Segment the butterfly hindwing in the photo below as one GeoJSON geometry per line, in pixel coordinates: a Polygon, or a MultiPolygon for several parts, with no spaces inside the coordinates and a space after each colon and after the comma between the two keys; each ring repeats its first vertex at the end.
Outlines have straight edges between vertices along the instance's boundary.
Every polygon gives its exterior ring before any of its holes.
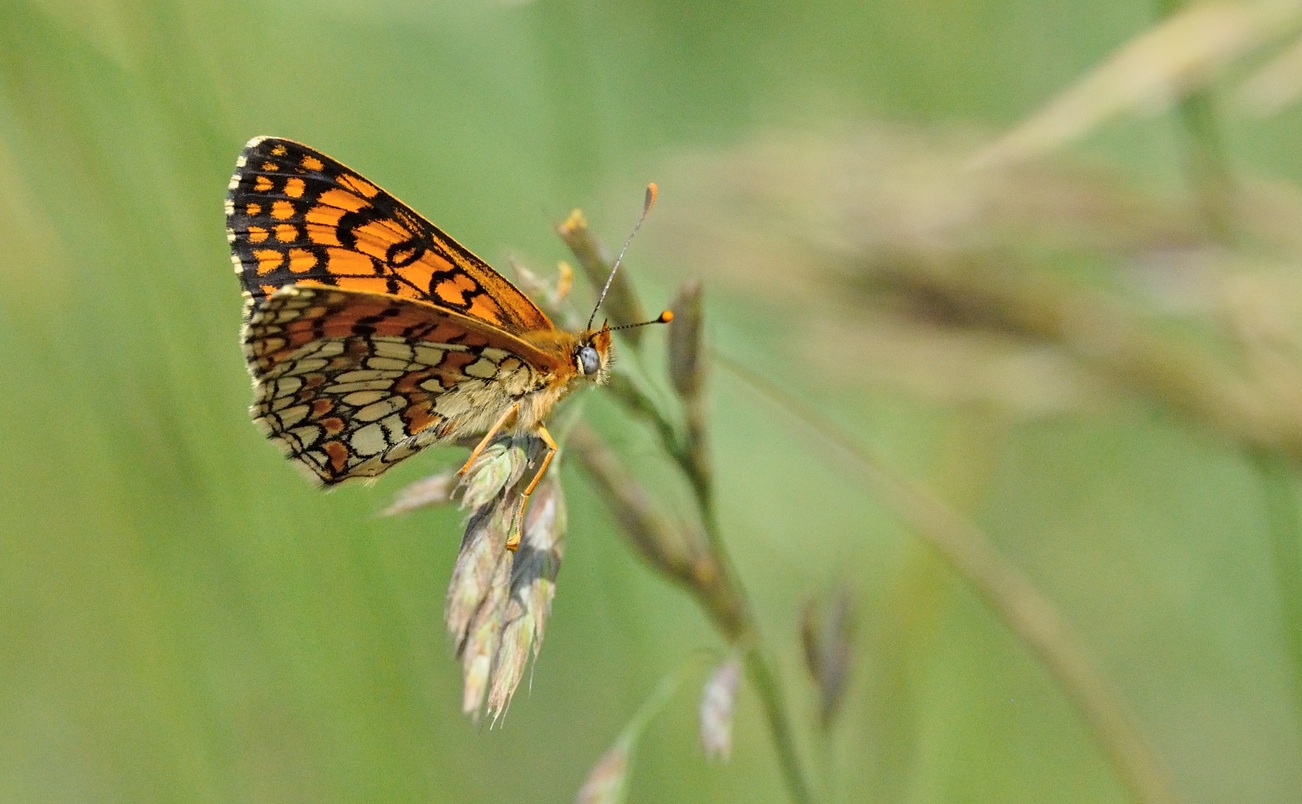
{"type": "Polygon", "coordinates": [[[251,414],[263,431],[322,483],[333,484],[355,477],[372,477],[429,444],[486,429],[513,400],[535,391],[547,379],[536,369],[549,366],[551,358],[513,336],[465,316],[424,303],[392,296],[319,286],[288,286],[266,297],[249,299],[244,335],[245,353],[256,389],[251,414]]]}
{"type": "Polygon", "coordinates": [[[550,321],[528,298],[493,269],[402,202],[338,162],[306,146],[280,138],[255,138],[246,145],[230,183],[226,208],[228,233],[234,262],[245,292],[256,304],[281,288],[306,282],[421,301],[474,318],[512,334],[553,329],[550,321]]]}

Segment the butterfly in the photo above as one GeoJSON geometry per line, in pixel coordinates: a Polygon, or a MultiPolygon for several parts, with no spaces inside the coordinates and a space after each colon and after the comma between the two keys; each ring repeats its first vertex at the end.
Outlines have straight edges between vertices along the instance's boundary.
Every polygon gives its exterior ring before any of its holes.
{"type": "MultiPolygon", "coordinates": [[[[258,137],[249,141],[238,158],[225,205],[228,240],[245,299],[242,342],[255,393],[250,413],[256,425],[315,481],[328,487],[355,478],[372,478],[430,445],[481,436],[462,473],[498,433],[533,434],[547,449],[520,503],[519,514],[559,448],[543,423],[558,401],[583,384],[604,384],[610,369],[612,329],[608,324],[575,332],[558,329],[528,297],[488,265],[401,201],[340,163],[305,145],[279,138],[258,137]]],[[[651,184],[643,218],[655,197],[651,184]]],[[[669,321],[668,310],[656,321],[669,321]]]]}

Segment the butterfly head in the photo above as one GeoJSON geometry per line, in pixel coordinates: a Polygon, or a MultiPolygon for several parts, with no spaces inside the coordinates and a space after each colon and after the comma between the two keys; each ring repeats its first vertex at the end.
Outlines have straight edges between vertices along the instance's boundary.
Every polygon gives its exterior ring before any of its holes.
{"type": "Polygon", "coordinates": [[[673,319],[672,311],[665,310],[654,320],[612,328],[607,321],[599,330],[588,330],[579,339],[573,353],[574,365],[579,376],[589,379],[600,385],[604,384],[608,378],[612,356],[611,347],[611,334],[614,330],[627,329],[659,323],[667,323],[673,319]]]}
{"type": "Polygon", "coordinates": [[[607,323],[599,330],[589,330],[579,341],[573,356],[575,366],[579,376],[589,379],[598,384],[605,384],[608,377],[611,358],[611,330],[607,323]]]}

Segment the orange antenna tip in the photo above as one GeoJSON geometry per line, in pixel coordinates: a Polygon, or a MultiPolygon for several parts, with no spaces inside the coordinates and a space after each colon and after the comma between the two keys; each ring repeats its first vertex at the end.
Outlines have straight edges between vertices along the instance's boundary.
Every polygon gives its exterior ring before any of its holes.
{"type": "Polygon", "coordinates": [[[644,204],[644,216],[652,208],[658,196],[658,187],[656,183],[652,182],[647,185],[644,204]]]}
{"type": "Polygon", "coordinates": [[[656,319],[632,324],[626,324],[615,327],[607,327],[612,331],[636,328],[656,324],[670,323],[674,317],[672,311],[668,310],[664,310],[656,319]]]}

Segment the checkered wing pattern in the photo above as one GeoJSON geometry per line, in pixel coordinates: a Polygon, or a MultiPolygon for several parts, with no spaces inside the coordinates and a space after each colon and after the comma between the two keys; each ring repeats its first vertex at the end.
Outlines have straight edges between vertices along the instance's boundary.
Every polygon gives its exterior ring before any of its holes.
{"type": "Polygon", "coordinates": [[[291,286],[251,303],[244,334],[246,358],[256,383],[251,414],[262,430],[319,482],[331,485],[350,478],[375,476],[429,444],[483,431],[509,402],[538,390],[548,379],[532,365],[549,359],[535,348],[458,314],[397,297],[312,286],[291,286]]]}
{"type": "Polygon", "coordinates": [[[255,138],[246,145],[230,183],[226,207],[228,240],[246,299],[243,339],[255,393],[251,413],[258,426],[317,481],[330,485],[352,478],[374,476],[432,443],[491,433],[504,425],[520,431],[540,430],[550,407],[574,386],[578,345],[587,343],[600,354],[603,371],[608,358],[609,330],[572,333],[557,330],[537,306],[493,269],[406,205],[347,167],[304,145],[277,138],[255,138]]]}
{"type": "Polygon", "coordinates": [[[531,300],[484,262],[402,202],[337,161],[302,144],[278,138],[259,137],[249,141],[237,161],[237,169],[230,182],[226,210],[233,260],[245,292],[256,301],[271,295],[282,286],[309,283],[425,301],[515,333],[552,329],[552,323],[531,300]]]}

